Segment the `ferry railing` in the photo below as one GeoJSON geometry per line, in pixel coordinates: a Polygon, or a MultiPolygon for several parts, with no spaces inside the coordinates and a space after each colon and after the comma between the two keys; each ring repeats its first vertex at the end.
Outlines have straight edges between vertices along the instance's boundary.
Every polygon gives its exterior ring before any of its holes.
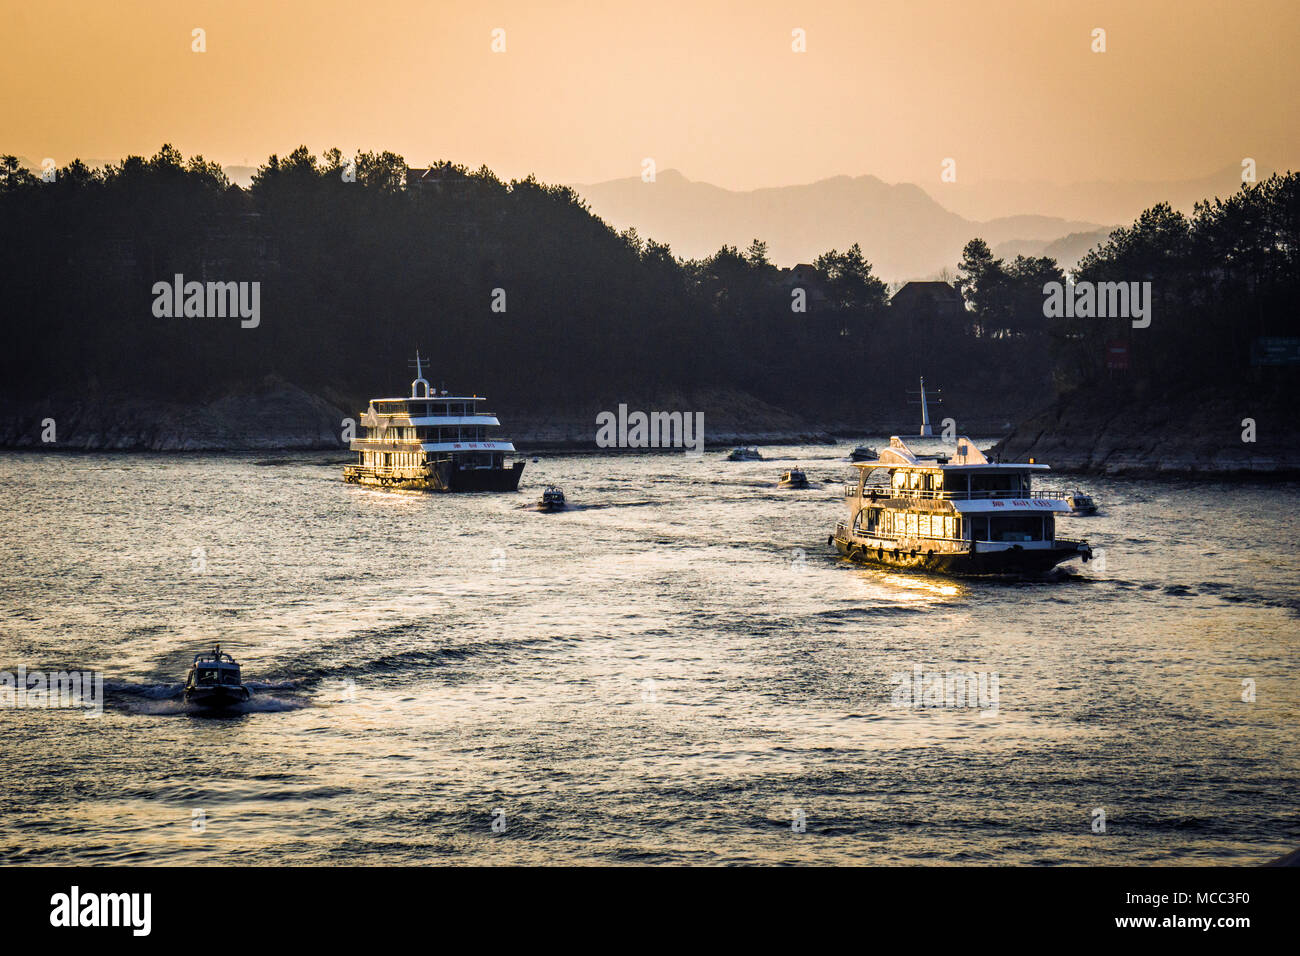
{"type": "Polygon", "coordinates": [[[376,466],[349,464],[344,467],[344,474],[364,474],[397,477],[423,476],[428,474],[427,466],[376,466]]]}
{"type": "Polygon", "coordinates": [[[427,443],[432,444],[440,443],[459,442],[463,443],[470,442],[486,443],[496,441],[488,437],[462,437],[456,438],[446,437],[439,439],[395,436],[380,438],[374,437],[354,438],[354,443],[380,446],[389,445],[409,445],[415,443],[423,444],[427,443]]]}
{"type": "MultiPolygon", "coordinates": [[[[863,496],[881,498],[908,498],[928,500],[976,500],[999,499],[1040,499],[1065,500],[1070,496],[1071,492],[1048,490],[1017,491],[941,490],[898,488],[888,485],[868,485],[863,490],[863,496]]],[[[857,485],[847,483],[844,487],[844,497],[857,497],[857,485]]]]}

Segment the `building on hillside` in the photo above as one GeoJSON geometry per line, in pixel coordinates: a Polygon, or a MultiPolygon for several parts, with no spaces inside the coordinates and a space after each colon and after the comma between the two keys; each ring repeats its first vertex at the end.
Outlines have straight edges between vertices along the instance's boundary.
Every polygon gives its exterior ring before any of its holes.
{"type": "Polygon", "coordinates": [[[790,296],[795,289],[804,289],[806,309],[810,312],[826,307],[829,301],[826,278],[814,265],[802,263],[792,268],[781,269],[777,275],[776,284],[790,296]]]}
{"type": "Polygon", "coordinates": [[[934,331],[964,320],[966,316],[965,302],[959,291],[950,284],[943,281],[912,281],[907,283],[894,294],[890,301],[891,314],[904,322],[909,329],[921,331],[934,331]]]}

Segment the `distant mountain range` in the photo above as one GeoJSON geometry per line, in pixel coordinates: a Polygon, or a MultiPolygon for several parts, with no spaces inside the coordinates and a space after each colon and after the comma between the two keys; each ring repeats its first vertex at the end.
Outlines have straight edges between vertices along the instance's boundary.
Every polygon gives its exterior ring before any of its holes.
{"type": "Polygon", "coordinates": [[[950,211],[913,183],[889,184],[873,176],[839,176],[808,184],[738,192],[690,180],[675,170],[661,171],[652,184],[635,177],[574,187],[597,215],[619,230],[634,226],[642,236],[669,243],[676,254],[698,259],[713,254],[724,243],[744,249],[755,237],[767,241],[769,258],[782,267],[812,261],[820,253],[858,243],[879,277],[889,282],[930,277],[945,269],[954,270],[964,245],[973,237],[983,237],[993,248],[1016,242],[1019,251],[1036,252],[1068,235],[1094,237],[1083,249],[1105,237],[1109,228],[1096,222],[1039,215],[1018,215],[975,222],[950,211]]]}
{"type": "MultiPolygon", "coordinates": [[[[1068,270],[1116,226],[1130,224],[1143,210],[1163,200],[1188,213],[1196,201],[1233,193],[1240,187],[1240,168],[1233,167],[1198,180],[1159,182],[1055,184],[1029,183],[941,184],[927,190],[911,183],[889,184],[873,176],[839,176],[804,185],[736,191],[690,180],[675,170],[660,172],[652,184],[635,177],[574,186],[601,218],[619,230],[634,226],[642,236],[669,243],[676,254],[696,259],[713,254],[723,243],[745,248],[754,237],[766,240],[770,259],[783,267],[809,261],[831,247],[842,250],[857,241],[879,277],[889,281],[930,278],[955,269],[966,241],[977,236],[986,240],[997,256],[1050,255],[1068,270]]],[[[1272,171],[1258,166],[1257,179],[1265,178],[1272,171]]]]}
{"type": "MultiPolygon", "coordinates": [[[[1085,218],[1104,223],[1130,224],[1144,210],[1159,202],[1167,202],[1176,209],[1190,213],[1195,202],[1216,196],[1227,197],[1241,186],[1242,167],[1238,165],[1225,167],[1207,176],[1195,179],[1160,181],[1105,182],[1099,181],[1067,184],[1027,181],[989,181],[977,183],[937,183],[928,189],[928,194],[947,209],[973,220],[982,220],[1026,209],[1040,214],[1067,218],[1085,218]]],[[[1263,181],[1275,170],[1258,163],[1255,170],[1256,180],[1263,181]]]]}

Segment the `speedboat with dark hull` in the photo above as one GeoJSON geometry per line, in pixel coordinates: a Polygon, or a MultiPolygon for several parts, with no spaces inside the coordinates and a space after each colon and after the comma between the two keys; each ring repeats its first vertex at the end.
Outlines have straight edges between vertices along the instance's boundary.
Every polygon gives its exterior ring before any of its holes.
{"type": "Polygon", "coordinates": [[[564,510],[567,505],[564,492],[556,486],[548,486],[543,492],[538,501],[537,507],[539,511],[550,512],[564,510]]]}
{"type": "Polygon", "coordinates": [[[873,460],[877,458],[877,452],[868,446],[863,445],[857,447],[850,453],[849,457],[851,461],[855,462],[873,460]]]}
{"type": "Polygon", "coordinates": [[[1093,554],[1087,542],[1056,537],[1055,516],[1070,511],[1065,492],[1032,490],[1031,475],[1049,470],[1044,464],[992,463],[965,437],[958,438],[956,454],[948,458],[920,459],[896,436],[874,461],[855,463],[859,480],[845,488],[850,520],[840,523],[828,540],[845,557],[864,564],[953,575],[1030,575],[1043,573],[1075,556],[1089,562],[1093,554]]]}
{"type": "Polygon", "coordinates": [[[489,430],[500,426],[494,414],[477,410],[482,396],[449,395],[446,390],[436,391],[423,376],[422,362],[417,352],[416,375],[409,397],[373,399],[359,421],[363,432],[349,447],[359,455],[356,463],[344,467],[345,482],[390,488],[443,492],[517,492],[525,462],[521,460],[506,462],[506,456],[516,453],[513,443],[492,438],[489,430]]]}
{"type": "Polygon", "coordinates": [[[778,488],[799,489],[805,489],[809,487],[809,482],[804,472],[799,469],[792,469],[783,473],[778,482],[778,488]]]}
{"type": "Polygon", "coordinates": [[[1092,497],[1076,490],[1068,495],[1066,500],[1072,514],[1076,516],[1088,516],[1097,514],[1097,505],[1092,497]]]}
{"type": "Polygon", "coordinates": [[[222,654],[219,644],[212,653],[202,653],[195,656],[184,685],[185,702],[208,708],[222,708],[234,706],[249,700],[252,694],[242,683],[241,668],[229,654],[222,654]]]}
{"type": "Polygon", "coordinates": [[[762,460],[762,456],[755,447],[736,447],[728,455],[727,460],[732,461],[755,461],[762,460]]]}

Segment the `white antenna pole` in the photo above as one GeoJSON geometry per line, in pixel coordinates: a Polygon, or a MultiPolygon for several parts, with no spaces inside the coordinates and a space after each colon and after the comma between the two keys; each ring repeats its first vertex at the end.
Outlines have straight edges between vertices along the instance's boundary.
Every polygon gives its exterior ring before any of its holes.
{"type": "Polygon", "coordinates": [[[923,375],[920,379],[921,397],[922,422],[920,433],[920,437],[932,437],[932,429],[929,421],[928,410],[924,385],[923,375]]]}

